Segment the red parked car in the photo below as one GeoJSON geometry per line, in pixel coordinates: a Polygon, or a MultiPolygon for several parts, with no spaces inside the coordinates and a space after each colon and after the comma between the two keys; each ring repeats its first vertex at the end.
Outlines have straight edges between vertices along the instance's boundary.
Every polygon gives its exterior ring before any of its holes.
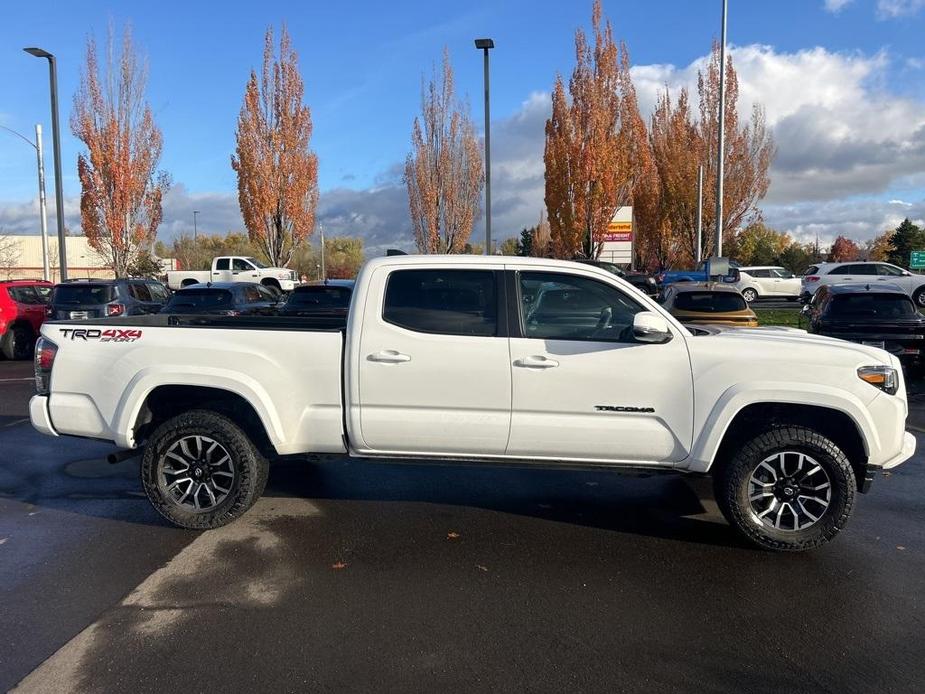
{"type": "Polygon", "coordinates": [[[9,359],[26,359],[30,358],[42,324],[46,317],[46,310],[53,284],[42,280],[9,280],[0,282],[0,354],[9,359]]]}

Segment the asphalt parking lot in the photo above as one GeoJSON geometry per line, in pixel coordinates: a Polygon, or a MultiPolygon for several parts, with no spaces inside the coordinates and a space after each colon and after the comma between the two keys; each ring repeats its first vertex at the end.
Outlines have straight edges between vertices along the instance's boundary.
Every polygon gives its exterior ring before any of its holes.
{"type": "Polygon", "coordinates": [[[150,509],[141,492],[135,460],[109,466],[102,458],[113,448],[96,442],[42,437],[26,422],[30,364],[0,362],[0,689],[26,691],[255,691],[683,691],[906,692],[920,690],[925,678],[920,639],[925,632],[925,472],[922,454],[876,482],[871,493],[861,497],[849,529],[833,543],[813,553],[783,556],[755,550],[740,543],[716,511],[705,483],[670,477],[628,478],[601,472],[530,471],[466,466],[387,465],[341,459],[280,465],[272,470],[267,494],[243,520],[220,530],[199,534],[170,528],[150,509]]]}

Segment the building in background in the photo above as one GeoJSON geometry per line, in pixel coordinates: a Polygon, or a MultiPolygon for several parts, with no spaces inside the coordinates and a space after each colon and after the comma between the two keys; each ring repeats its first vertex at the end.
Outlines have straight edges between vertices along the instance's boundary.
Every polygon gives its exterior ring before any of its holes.
{"type": "MultiPolygon", "coordinates": [[[[0,235],[0,243],[6,250],[0,257],[0,279],[11,279],[42,278],[43,272],[42,247],[42,237],[37,235],[0,235]]],[[[113,270],[106,266],[106,261],[90,246],[87,237],[81,236],[66,236],[66,254],[69,278],[85,277],[102,278],[114,278],[113,270]]],[[[50,280],[56,282],[60,279],[58,244],[57,238],[49,238],[49,264],[50,280]]]]}

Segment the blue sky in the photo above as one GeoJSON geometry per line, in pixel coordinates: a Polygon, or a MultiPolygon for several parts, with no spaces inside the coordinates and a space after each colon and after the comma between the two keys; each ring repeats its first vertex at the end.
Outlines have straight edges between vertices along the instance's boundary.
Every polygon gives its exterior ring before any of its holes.
{"type": "MultiPolygon", "coordinates": [[[[257,3],[202,3],[191,0],[141,4],[86,0],[52,3],[40,12],[26,3],[6,4],[0,29],[0,124],[30,135],[35,122],[45,124],[47,158],[51,157],[46,64],[21,52],[22,47],[36,44],[58,55],[63,124],[67,122],[88,34],[104,41],[108,23],[132,23],[136,43],[149,58],[149,99],[165,137],[163,164],[176,183],[166,207],[162,236],[171,237],[191,224],[191,208],[201,209],[200,222],[207,231],[224,232],[236,226],[235,178],[228,159],[234,147],[234,127],[249,69],[259,66],[264,28],[287,23],[297,51],[316,128],[312,144],[320,159],[321,217],[335,232],[368,234],[371,245],[402,238],[407,221],[396,169],[408,151],[411,123],[418,110],[420,78],[449,46],[460,96],[468,96],[481,128],[481,59],[471,39],[491,35],[497,45],[492,54],[492,110],[499,204],[496,226],[509,236],[538,217],[542,199],[536,167],[542,156],[542,128],[554,75],[572,70],[574,28],[589,24],[591,2],[532,0],[451,2],[257,3]]],[[[920,0],[730,0],[729,37],[748,99],[765,103],[780,151],[765,216],[796,236],[841,230],[863,239],[900,214],[925,215],[921,153],[925,123],[925,19],[920,0]],[[892,169],[882,160],[884,152],[911,158],[892,169]]],[[[619,37],[628,43],[643,104],[663,85],[689,85],[719,28],[719,0],[610,0],[603,5],[619,37]]],[[[29,231],[35,194],[34,154],[23,142],[0,130],[0,231],[29,231]]],[[[75,163],[79,145],[66,126],[62,135],[68,222],[77,227],[75,163]]]]}

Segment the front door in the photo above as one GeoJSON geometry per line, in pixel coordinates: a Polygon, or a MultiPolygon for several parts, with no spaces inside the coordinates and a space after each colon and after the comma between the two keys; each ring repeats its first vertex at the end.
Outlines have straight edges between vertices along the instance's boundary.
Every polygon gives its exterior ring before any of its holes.
{"type": "Polygon", "coordinates": [[[511,380],[510,359],[501,283],[503,266],[489,269],[444,269],[431,266],[417,268],[381,266],[371,280],[366,303],[355,310],[364,310],[359,350],[350,364],[358,375],[357,390],[353,395],[359,408],[360,435],[365,449],[374,452],[442,455],[503,455],[507,443],[511,412],[511,380]]]}
{"type": "Polygon", "coordinates": [[[679,332],[666,344],[645,344],[634,341],[632,330],[633,316],[645,308],[619,288],[596,277],[571,273],[538,271],[517,273],[521,325],[512,327],[511,349],[513,389],[512,418],[508,455],[531,458],[670,463],[686,458],[691,448],[693,409],[692,373],[685,338],[679,332]]]}

